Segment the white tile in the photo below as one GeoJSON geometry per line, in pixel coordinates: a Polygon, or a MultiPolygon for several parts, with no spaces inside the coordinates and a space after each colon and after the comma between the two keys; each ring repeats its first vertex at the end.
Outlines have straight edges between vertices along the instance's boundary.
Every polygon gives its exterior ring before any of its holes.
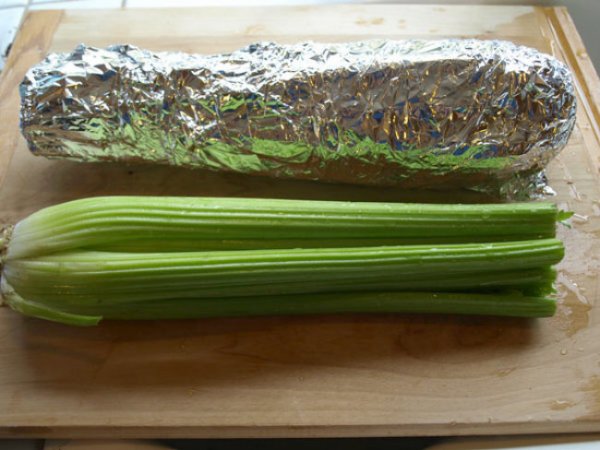
{"type": "Polygon", "coordinates": [[[32,10],[55,9],[112,9],[121,7],[121,0],[92,0],[70,1],[41,1],[37,0],[28,7],[32,10]]]}
{"type": "MultiPolygon", "coordinates": [[[[65,0],[62,0],[31,0],[32,5],[33,4],[44,3],[55,3],[60,2],[65,0]]],[[[77,1],[75,0],[66,0],[67,1],[71,2],[72,1],[77,1]]]]}
{"type": "Polygon", "coordinates": [[[18,7],[14,8],[0,9],[0,71],[4,66],[5,60],[9,46],[11,45],[19,27],[25,8],[23,7],[18,7]]]}
{"type": "MultiPolygon", "coordinates": [[[[5,8],[19,6],[24,6],[27,4],[27,0],[0,0],[0,8],[5,8]]],[[[2,17],[1,13],[0,12],[0,17],[2,17]]]]}
{"type": "Polygon", "coordinates": [[[72,3],[79,2],[82,0],[31,0],[31,4],[38,4],[57,3],[72,3]]]}
{"type": "Polygon", "coordinates": [[[595,450],[600,448],[600,435],[596,434],[573,434],[554,436],[550,435],[528,436],[495,436],[483,437],[449,438],[445,439],[441,442],[427,447],[427,450],[468,450],[479,449],[502,450],[595,450]]]}
{"type": "Polygon", "coordinates": [[[224,7],[243,6],[263,6],[286,5],[304,5],[328,3],[328,4],[337,3],[352,3],[354,0],[126,0],[126,7],[137,8],[156,8],[179,7],[191,7],[220,6],[224,7]]]}

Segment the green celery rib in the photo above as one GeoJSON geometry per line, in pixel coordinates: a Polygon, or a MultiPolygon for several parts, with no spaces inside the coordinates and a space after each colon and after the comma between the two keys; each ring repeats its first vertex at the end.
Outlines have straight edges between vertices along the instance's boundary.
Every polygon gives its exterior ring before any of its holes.
{"type": "MultiPolygon", "coordinates": [[[[107,304],[137,303],[175,297],[180,298],[196,298],[265,295],[279,295],[291,292],[302,292],[307,290],[304,282],[269,282],[261,284],[221,286],[207,288],[200,283],[182,284],[177,281],[157,288],[150,288],[138,285],[127,286],[116,289],[112,286],[103,287],[94,292],[65,291],[64,286],[57,284],[51,284],[40,286],[31,286],[27,284],[20,284],[19,293],[30,299],[41,301],[46,304],[61,307],[65,305],[90,304],[100,303],[107,304]]],[[[503,272],[455,274],[438,277],[435,284],[438,290],[488,293],[492,293],[501,290],[510,290],[522,292],[532,296],[543,296],[553,292],[552,284],[555,277],[554,272],[547,268],[503,272]]],[[[431,275],[405,280],[374,279],[367,281],[336,281],[312,282],[310,288],[311,292],[348,292],[398,290],[427,291],[431,290],[431,275]]]]}
{"type": "Polygon", "coordinates": [[[341,313],[420,313],[443,314],[486,315],[522,317],[548,317],[554,314],[557,305],[553,299],[544,297],[528,297],[512,294],[433,293],[429,292],[366,292],[364,293],[341,293],[302,295],[247,297],[196,300],[192,299],[176,299],[146,303],[142,305],[127,304],[110,311],[104,317],[115,319],[157,319],[167,317],[171,319],[232,316],[289,315],[341,313]]]}
{"type": "Polygon", "coordinates": [[[528,297],[513,293],[505,294],[452,293],[420,292],[366,292],[364,293],[343,293],[272,296],[240,297],[197,299],[169,299],[132,304],[112,305],[79,305],[67,307],[65,312],[24,300],[17,295],[8,298],[9,305],[23,314],[72,325],[87,326],[96,324],[102,319],[128,320],[169,319],[184,319],[218,317],[277,315],[341,314],[350,313],[409,313],[487,315],[532,318],[553,316],[557,305],[553,299],[544,297],[528,297]]]}
{"type": "MultiPolygon", "coordinates": [[[[562,243],[554,238],[530,241],[504,242],[500,243],[322,249],[252,250],[243,251],[163,253],[147,254],[87,252],[64,253],[22,260],[11,260],[5,263],[3,275],[20,295],[42,302],[71,297],[81,302],[96,303],[112,303],[129,302],[137,296],[158,299],[189,295],[195,297],[229,297],[234,292],[247,295],[293,294],[320,292],[328,282],[338,290],[349,291],[377,282],[388,288],[407,290],[423,289],[438,290],[451,288],[454,281],[461,280],[457,286],[465,289],[485,287],[486,282],[494,285],[494,275],[512,271],[517,284],[526,282],[543,291],[548,284],[548,267],[560,261],[564,252],[562,243]],[[538,281],[524,280],[528,270],[538,271],[538,281]]],[[[499,285],[511,286],[510,278],[504,277],[499,285]]]]}
{"type": "MultiPolygon", "coordinates": [[[[121,253],[151,253],[159,251],[168,252],[203,251],[239,250],[276,249],[303,248],[329,248],[362,247],[435,244],[501,242],[514,240],[514,236],[475,236],[468,238],[464,236],[432,237],[422,237],[390,238],[316,238],[294,239],[225,239],[221,240],[215,239],[173,239],[156,241],[140,239],[110,244],[102,245],[101,251],[121,253]]],[[[518,240],[533,240],[541,237],[535,234],[522,234],[518,240]]],[[[88,247],[83,250],[99,250],[93,247],[88,247]]]]}
{"type": "Polygon", "coordinates": [[[63,310],[39,303],[27,300],[22,297],[2,278],[0,281],[3,298],[11,308],[20,313],[27,316],[40,318],[69,325],[82,326],[90,326],[97,325],[103,316],[93,315],[87,315],[76,313],[71,313],[63,310]]]}
{"type": "Polygon", "coordinates": [[[530,203],[475,205],[446,205],[253,199],[164,197],[98,197],[68,202],[41,210],[16,224],[6,259],[17,259],[77,249],[104,251],[116,249],[125,252],[158,252],[214,249],[283,248],[341,245],[348,246],[417,243],[434,243],[517,240],[554,237],[555,223],[561,217],[555,205],[550,203],[530,203]]]}

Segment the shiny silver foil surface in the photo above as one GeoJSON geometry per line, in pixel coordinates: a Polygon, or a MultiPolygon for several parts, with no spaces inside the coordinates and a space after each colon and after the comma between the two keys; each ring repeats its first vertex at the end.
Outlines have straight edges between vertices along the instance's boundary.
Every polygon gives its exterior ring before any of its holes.
{"type": "Polygon", "coordinates": [[[231,53],[205,56],[179,53],[154,53],[125,44],[102,49],[79,45],[71,54],[52,54],[28,72],[21,86],[22,105],[21,116],[22,131],[33,154],[86,161],[144,162],[277,177],[411,188],[467,188],[508,192],[526,185],[566,143],[574,125],[576,108],[572,77],[564,65],[549,55],[504,41],[460,40],[378,40],[338,44],[305,42],[290,46],[261,41],[231,53]]]}

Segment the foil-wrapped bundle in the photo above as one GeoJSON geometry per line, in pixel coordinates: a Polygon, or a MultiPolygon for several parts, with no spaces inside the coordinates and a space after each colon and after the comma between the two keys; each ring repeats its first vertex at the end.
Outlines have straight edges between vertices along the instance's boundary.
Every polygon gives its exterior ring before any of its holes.
{"type": "Polygon", "coordinates": [[[22,131],[34,155],[92,161],[146,162],[278,177],[410,188],[453,188],[496,189],[539,172],[566,143],[575,123],[575,98],[571,75],[564,65],[549,55],[504,41],[460,40],[378,40],[340,44],[304,43],[293,45],[257,43],[227,54],[203,56],[178,53],[154,53],[125,44],[102,49],[79,45],[71,54],[52,54],[28,72],[21,85],[22,107],[22,131]]]}

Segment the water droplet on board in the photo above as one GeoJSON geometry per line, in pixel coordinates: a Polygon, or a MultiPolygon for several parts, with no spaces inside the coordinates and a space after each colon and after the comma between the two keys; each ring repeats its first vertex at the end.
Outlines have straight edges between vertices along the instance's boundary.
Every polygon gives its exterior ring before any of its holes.
{"type": "Polygon", "coordinates": [[[577,275],[582,275],[595,269],[597,261],[592,258],[585,258],[583,267],[581,258],[576,258],[571,261],[567,261],[568,257],[563,262],[563,266],[559,271],[556,282],[559,306],[556,314],[553,319],[556,326],[566,332],[567,336],[572,336],[588,326],[589,322],[589,312],[592,308],[592,304],[586,296],[583,289],[571,279],[572,274],[577,275]]]}
{"type": "Polygon", "coordinates": [[[551,409],[556,411],[561,410],[562,410],[575,406],[576,403],[568,400],[555,400],[551,402],[550,407],[551,409]]]}
{"type": "Polygon", "coordinates": [[[581,215],[576,213],[572,216],[571,220],[574,222],[579,223],[587,223],[589,219],[589,216],[587,215],[581,215]]]}

